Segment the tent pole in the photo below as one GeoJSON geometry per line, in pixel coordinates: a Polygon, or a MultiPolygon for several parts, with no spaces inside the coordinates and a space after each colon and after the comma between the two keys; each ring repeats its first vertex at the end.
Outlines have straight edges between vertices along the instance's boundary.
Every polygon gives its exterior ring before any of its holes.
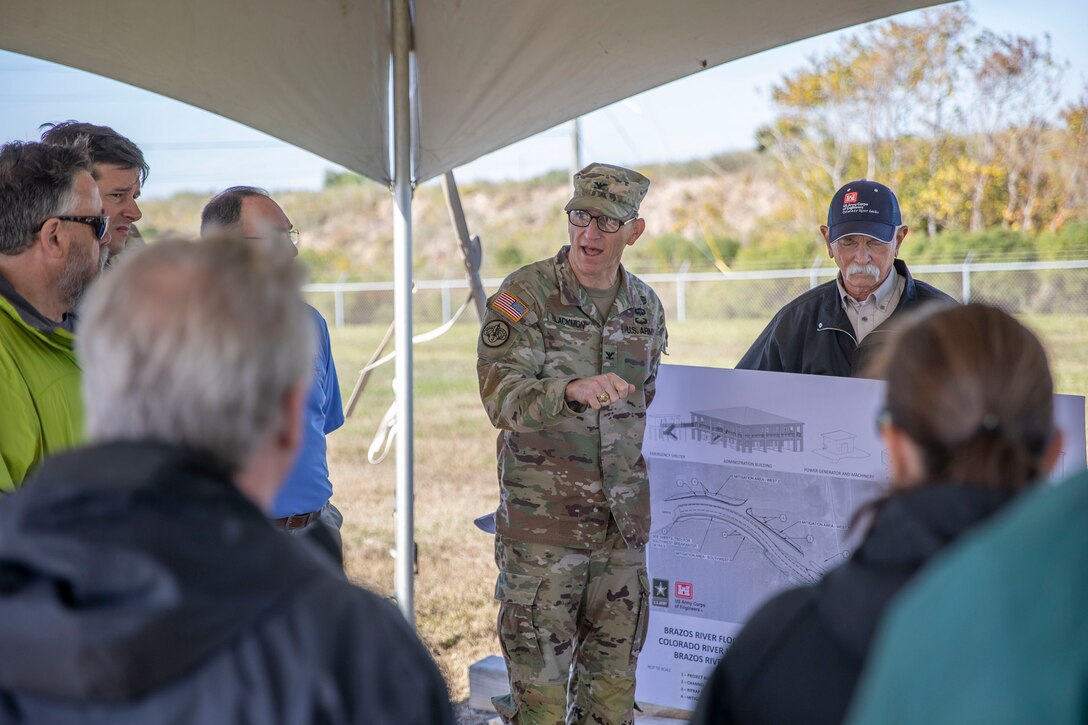
{"type": "Polygon", "coordinates": [[[481,243],[479,236],[470,236],[454,175],[452,170],[446,172],[442,178],[442,185],[451,219],[461,247],[465,268],[479,320],[482,325],[486,311],[487,294],[483,287],[479,272],[482,259],[481,243]]]}
{"type": "Polygon", "coordinates": [[[397,433],[396,452],[395,596],[399,608],[410,625],[414,626],[414,495],[413,386],[412,247],[411,132],[410,117],[410,80],[409,69],[411,36],[409,0],[392,0],[393,109],[394,139],[394,213],[393,217],[394,259],[395,376],[396,420],[397,433]]]}

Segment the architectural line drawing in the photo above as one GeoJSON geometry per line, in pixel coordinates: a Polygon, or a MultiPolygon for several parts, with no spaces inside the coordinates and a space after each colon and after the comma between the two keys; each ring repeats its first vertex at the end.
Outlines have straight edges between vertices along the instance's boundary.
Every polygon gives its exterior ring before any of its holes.
{"type": "Polygon", "coordinates": [[[856,446],[856,435],[841,429],[821,434],[822,446],[812,452],[836,463],[843,459],[850,458],[857,459],[868,458],[870,454],[866,451],[856,446]]]}
{"type": "Polygon", "coordinates": [[[780,452],[787,451],[800,452],[804,450],[804,422],[746,406],[739,406],[695,411],[688,412],[686,421],[684,414],[671,413],[651,416],[648,428],[650,440],[688,440],[717,444],[743,452],[749,453],[755,450],[780,452]]]}
{"type": "Polygon", "coordinates": [[[743,508],[748,501],[710,492],[696,479],[692,479],[693,485],[689,492],[669,497],[665,500],[674,504],[672,521],[653,534],[659,536],[668,535],[674,526],[691,520],[705,520],[734,530],[761,549],[764,555],[776,568],[793,581],[800,583],[815,583],[824,575],[823,569],[809,562],[803,550],[788,536],[770,526],[764,517],[756,514],[751,507],[743,508]]]}

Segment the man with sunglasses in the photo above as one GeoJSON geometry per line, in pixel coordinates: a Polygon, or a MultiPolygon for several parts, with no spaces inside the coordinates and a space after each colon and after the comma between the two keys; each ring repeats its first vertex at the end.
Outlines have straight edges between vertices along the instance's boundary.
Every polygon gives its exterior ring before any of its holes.
{"type": "Polygon", "coordinates": [[[72,446],[82,439],[82,404],[80,396],[80,371],[74,349],[75,309],[86,288],[99,275],[106,258],[109,218],[105,214],[85,142],[69,146],[13,142],[0,147],[0,412],[0,491],[12,491],[47,454],[72,446]]]}
{"type": "Polygon", "coordinates": [[[149,167],[140,148],[133,142],[109,127],[74,121],[66,121],[61,123],[45,124],[41,139],[44,143],[69,145],[81,138],[86,139],[93,163],[93,170],[106,212],[110,217],[107,267],[114,265],[124,250],[143,245],[143,240],[134,224],[143,217],[137,202],[149,173],[149,167]]]}
{"type": "MultiPolygon", "coordinates": [[[[345,421],[337,372],[332,355],[328,325],[318,310],[307,304],[317,343],[313,364],[313,376],[304,411],[304,437],[296,460],[272,506],[270,519],[275,527],[290,535],[307,537],[326,551],[342,566],[343,548],[341,533],[343,515],[331,501],[333,489],[328,470],[326,436],[341,427],[345,421]]],[[[263,189],[247,186],[235,186],[220,192],[205,205],[201,217],[201,237],[229,233],[252,239],[267,239],[292,256],[297,258],[299,233],[283,210],[263,189]]]]}
{"type": "Polygon", "coordinates": [[[735,367],[745,369],[851,377],[861,372],[885,339],[894,316],[930,300],[954,305],[952,298],[931,285],[914,279],[898,254],[907,232],[895,194],[885,185],[864,179],[846,184],[835,193],[829,207],[827,224],[819,228],[829,255],[841,270],[836,280],[819,285],[786,304],[775,316],[735,367]]]}
{"type": "Polygon", "coordinates": [[[499,572],[495,595],[500,604],[498,629],[512,690],[493,702],[506,723],[594,722],[616,724],[633,722],[636,661],[646,632],[648,597],[644,549],[650,530],[649,484],[641,449],[647,407],[653,399],[659,363],[667,342],[663,307],[652,289],[621,266],[622,253],[646,230],[638,211],[650,183],[641,173],[615,166],[594,163],[574,175],[574,195],[565,207],[569,243],[555,256],[515,271],[489,301],[478,345],[478,375],[483,406],[497,429],[500,503],[496,513],[496,560],[499,572]]]}

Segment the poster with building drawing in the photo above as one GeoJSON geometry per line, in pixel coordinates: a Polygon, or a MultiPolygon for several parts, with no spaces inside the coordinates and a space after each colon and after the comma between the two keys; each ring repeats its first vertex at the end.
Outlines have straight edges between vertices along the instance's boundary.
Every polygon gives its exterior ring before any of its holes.
{"type": "MultiPolygon", "coordinates": [[[[639,663],[637,699],[671,708],[693,709],[707,674],[722,656],[741,625],[762,601],[783,589],[814,582],[849,556],[861,533],[850,525],[857,511],[886,491],[887,461],[875,422],[882,404],[884,383],[879,381],[665,365],[659,374],[656,399],[648,412],[644,449],[651,480],[652,523],[647,555],[651,588],[649,633],[639,663]]],[[[1085,413],[1083,396],[1057,396],[1056,411],[1067,438],[1056,477],[1085,467],[1085,413]]]]}

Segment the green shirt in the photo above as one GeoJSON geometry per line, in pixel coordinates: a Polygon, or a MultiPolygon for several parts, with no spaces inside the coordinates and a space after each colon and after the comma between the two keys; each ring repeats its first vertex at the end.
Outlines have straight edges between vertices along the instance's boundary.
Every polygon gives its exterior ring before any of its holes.
{"type": "Polygon", "coordinates": [[[0,491],[13,491],[46,455],[72,446],[82,441],[83,411],[80,387],[81,376],[74,348],[74,337],[68,330],[58,326],[49,331],[38,329],[25,321],[11,300],[0,294],[0,491]]]}

